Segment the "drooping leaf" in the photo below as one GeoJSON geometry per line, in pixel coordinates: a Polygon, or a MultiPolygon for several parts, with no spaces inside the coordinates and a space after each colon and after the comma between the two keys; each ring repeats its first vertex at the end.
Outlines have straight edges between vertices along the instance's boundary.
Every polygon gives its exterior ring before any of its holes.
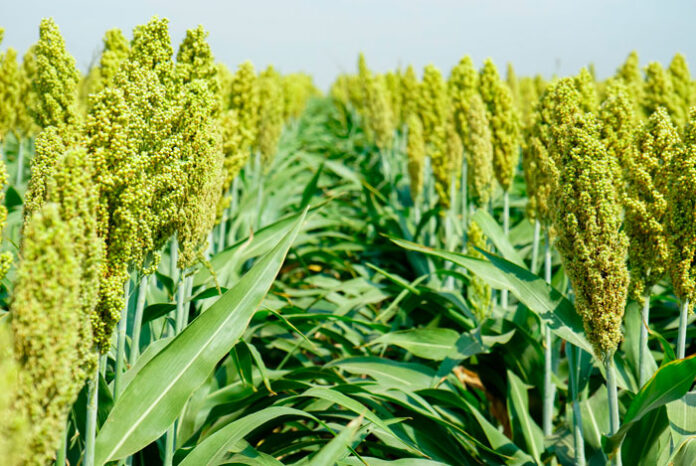
{"type": "Polygon", "coordinates": [[[217,363],[236,343],[271,285],[283,262],[286,254],[300,229],[306,215],[306,211],[298,217],[289,233],[280,238],[275,237],[276,246],[255,265],[239,282],[237,286],[226,293],[204,313],[200,315],[151,360],[144,366],[118,399],[96,439],[95,463],[100,465],[133,454],[163,434],[179,415],[188,397],[211,373],[217,363]]]}
{"type": "Polygon", "coordinates": [[[392,238],[393,242],[403,248],[442,258],[467,269],[488,283],[491,287],[501,289],[508,289],[549,327],[553,333],[592,354],[593,350],[584,335],[582,320],[576,312],[573,306],[562,294],[546,283],[543,279],[520,267],[495,255],[484,253],[490,261],[472,258],[462,254],[449,252],[430,248],[398,239],[392,238]]]}
{"type": "Polygon", "coordinates": [[[629,406],[619,431],[613,436],[603,438],[603,450],[608,453],[612,453],[616,451],[630,428],[644,416],[651,411],[678,399],[686,394],[696,378],[696,354],[685,359],[673,361],[660,368],[638,393],[629,406]]]}

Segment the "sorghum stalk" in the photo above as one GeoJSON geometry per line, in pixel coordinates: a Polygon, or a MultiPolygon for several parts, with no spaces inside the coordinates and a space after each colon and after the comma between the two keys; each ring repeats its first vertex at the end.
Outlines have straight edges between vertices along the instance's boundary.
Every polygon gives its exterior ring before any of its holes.
{"type": "Polygon", "coordinates": [[[578,391],[579,387],[578,374],[580,355],[579,349],[567,342],[566,346],[568,354],[570,381],[570,387],[573,411],[573,434],[575,450],[575,458],[574,456],[575,465],[584,466],[585,464],[584,441],[582,425],[582,419],[578,391]]]}
{"type": "Polygon", "coordinates": [[[677,357],[682,360],[685,356],[687,321],[689,310],[690,305],[688,297],[682,301],[680,308],[679,327],[678,332],[677,353],[677,357]]]}
{"type": "Polygon", "coordinates": [[[536,273],[538,265],[538,257],[540,237],[541,224],[539,220],[534,220],[534,229],[532,247],[531,269],[532,273],[536,273]]]}
{"type": "Polygon", "coordinates": [[[149,277],[146,273],[142,273],[138,284],[137,297],[133,326],[131,348],[130,356],[129,360],[131,367],[135,364],[139,355],[140,345],[140,338],[142,326],[142,322],[146,298],[146,292],[148,287],[149,277]]]}
{"type": "MultiPolygon", "coordinates": [[[[607,386],[609,411],[609,434],[612,435],[616,433],[619,429],[619,422],[618,390],[616,383],[616,371],[612,355],[605,359],[606,382],[607,386]]],[[[616,465],[621,465],[621,453],[620,448],[612,462],[616,465]]]]}
{"type": "Polygon", "coordinates": [[[694,264],[694,256],[696,252],[693,246],[696,239],[696,226],[693,196],[696,186],[696,108],[691,108],[690,121],[686,128],[683,147],[672,157],[668,172],[667,207],[667,223],[666,228],[670,253],[668,263],[668,268],[672,281],[674,292],[681,304],[677,345],[677,355],[681,358],[685,357],[686,341],[686,327],[690,304],[693,300],[696,293],[696,268],[694,264]]]}
{"type": "Polygon", "coordinates": [[[118,325],[115,374],[114,378],[113,393],[114,401],[120,395],[121,387],[120,388],[122,374],[124,370],[124,365],[126,357],[125,351],[126,341],[126,335],[128,316],[129,303],[130,285],[130,278],[124,283],[124,305],[118,325]]]}
{"type": "MultiPolygon", "coordinates": [[[[83,461],[83,466],[94,466],[95,445],[97,421],[99,381],[100,374],[98,370],[88,381],[86,422],[85,437],[85,447],[83,461]]],[[[101,366],[105,364],[100,362],[101,366]]]]}
{"type": "Polygon", "coordinates": [[[642,318],[640,330],[639,345],[639,356],[638,360],[639,374],[639,387],[643,386],[650,376],[645,370],[643,366],[643,361],[645,357],[645,352],[649,350],[647,346],[647,341],[649,325],[650,296],[648,293],[643,299],[643,304],[641,316],[642,318]]]}

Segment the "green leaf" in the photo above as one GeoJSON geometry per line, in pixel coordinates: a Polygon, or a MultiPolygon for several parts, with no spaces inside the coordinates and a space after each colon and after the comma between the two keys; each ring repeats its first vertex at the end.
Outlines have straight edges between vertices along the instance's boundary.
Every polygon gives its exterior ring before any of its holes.
{"type": "Polygon", "coordinates": [[[490,261],[473,258],[462,254],[449,252],[430,248],[391,237],[393,242],[403,248],[442,258],[467,269],[485,281],[493,288],[510,290],[516,297],[520,301],[538,316],[551,330],[554,334],[592,354],[592,347],[586,339],[582,322],[571,303],[559,292],[548,284],[541,278],[523,268],[492,254],[484,253],[490,261]]]}
{"type": "Polygon", "coordinates": [[[487,438],[492,448],[499,454],[508,458],[505,464],[516,465],[536,465],[534,459],[524,452],[491,423],[476,409],[463,398],[461,400],[469,409],[476,419],[487,438]]]}
{"type": "Polygon", "coordinates": [[[314,416],[298,409],[279,406],[273,406],[253,413],[236,420],[221,428],[209,436],[205,437],[181,462],[179,466],[219,464],[228,450],[252,431],[277,418],[285,416],[303,417],[316,420],[314,416]]]}
{"type": "Polygon", "coordinates": [[[517,265],[526,269],[526,266],[523,259],[515,248],[510,242],[503,230],[496,220],[491,216],[489,212],[483,209],[478,209],[471,218],[471,219],[477,223],[483,232],[492,242],[503,258],[517,265]]]}
{"type": "Polygon", "coordinates": [[[669,465],[678,466],[693,466],[696,462],[696,436],[691,436],[684,441],[678,448],[669,461],[669,465]]]}
{"type": "Polygon", "coordinates": [[[455,345],[459,337],[459,333],[452,329],[438,328],[422,328],[410,330],[392,332],[384,334],[370,343],[370,345],[380,344],[387,345],[394,345],[405,349],[414,355],[426,359],[439,361],[444,359],[451,355],[456,350],[455,345]]]}
{"type": "MultiPolygon", "coordinates": [[[[399,442],[406,446],[410,452],[421,454],[420,450],[415,446],[397,436],[391,428],[382,419],[372,412],[364,405],[358,401],[338,391],[326,388],[318,387],[314,387],[296,396],[299,397],[309,397],[322,399],[338,405],[364,417],[375,425],[391,435],[399,442]]],[[[291,399],[287,398],[284,401],[285,403],[291,399]]]]}
{"type": "Polygon", "coordinates": [[[310,181],[306,186],[302,194],[302,199],[298,210],[302,210],[306,208],[309,204],[312,198],[315,194],[317,190],[318,182],[323,171],[324,165],[325,164],[321,164],[314,175],[310,181]]]}
{"type": "Polygon", "coordinates": [[[162,435],[178,416],[191,393],[211,374],[216,365],[236,343],[273,282],[282,264],[288,250],[302,226],[307,211],[296,220],[292,230],[282,238],[274,238],[277,245],[254,266],[235,286],[216,301],[207,311],[200,315],[148,363],[142,369],[120,396],[96,439],[95,463],[100,465],[109,461],[123,458],[138,451],[162,435]]]}
{"type": "MultiPolygon", "coordinates": [[[[297,223],[299,218],[305,218],[306,212],[301,212],[286,217],[259,230],[249,237],[241,240],[217,254],[210,259],[210,268],[219,272],[224,266],[233,261],[237,263],[243,263],[245,260],[262,255],[271,250],[277,243],[279,238],[283,237],[291,231],[297,223]]],[[[194,277],[194,286],[198,286],[203,284],[208,280],[212,278],[209,268],[203,267],[198,271],[194,277]]],[[[321,206],[317,206],[310,209],[311,212],[317,209],[321,206]]]]}
{"type": "Polygon", "coordinates": [[[143,314],[142,325],[155,320],[168,314],[176,309],[176,305],[171,303],[159,303],[157,304],[153,304],[148,306],[144,309],[143,314]]]}
{"type": "Polygon", "coordinates": [[[621,448],[621,453],[623,464],[629,465],[646,464],[662,464],[658,460],[662,452],[669,450],[670,440],[670,435],[666,410],[663,406],[650,412],[633,425],[628,431],[621,448]]]}
{"type": "Polygon", "coordinates": [[[340,433],[336,436],[317,452],[308,462],[308,466],[320,466],[333,465],[346,456],[347,452],[351,447],[351,444],[362,422],[362,416],[352,420],[340,433]]]}
{"type": "Polygon", "coordinates": [[[630,428],[644,416],[651,411],[665,405],[682,397],[687,393],[693,383],[696,376],[696,354],[685,359],[673,361],[660,368],[638,393],[629,406],[620,429],[615,435],[603,438],[603,450],[607,453],[612,453],[616,451],[630,428]]]}
{"type": "Polygon", "coordinates": [[[435,372],[430,368],[422,364],[394,361],[377,357],[355,357],[332,362],[326,365],[328,367],[338,367],[352,374],[361,376],[366,375],[373,378],[384,388],[398,388],[413,391],[430,387],[435,372]]]}
{"type": "Polygon", "coordinates": [[[681,443],[683,439],[696,433],[696,391],[688,393],[681,398],[667,404],[667,412],[674,442],[677,445],[681,443]]]}
{"type": "Polygon", "coordinates": [[[590,398],[580,402],[583,430],[583,434],[586,444],[596,450],[601,449],[602,434],[609,431],[609,414],[606,408],[608,403],[606,386],[601,384],[594,394],[590,398]]]}
{"type": "Polygon", "coordinates": [[[543,450],[543,434],[540,428],[532,419],[529,413],[528,398],[528,388],[520,378],[508,369],[508,408],[513,426],[516,430],[520,430],[527,446],[527,450],[539,464],[541,461],[541,453],[543,450]]]}

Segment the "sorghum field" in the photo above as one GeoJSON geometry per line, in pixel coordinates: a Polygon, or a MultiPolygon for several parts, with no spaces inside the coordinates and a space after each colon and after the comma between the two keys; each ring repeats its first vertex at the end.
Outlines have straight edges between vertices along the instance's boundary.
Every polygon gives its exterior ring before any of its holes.
{"type": "Polygon", "coordinates": [[[156,17],[131,31],[106,30],[101,56],[87,74],[80,73],[53,19],[42,20],[38,42],[22,55],[6,47],[0,56],[0,120],[3,242],[0,263],[0,464],[5,465],[371,465],[696,465],[696,335],[692,306],[696,293],[696,107],[696,85],[680,53],[669,64],[644,63],[632,52],[608,80],[595,80],[593,67],[551,81],[463,58],[448,69],[404,67],[379,75],[360,54],[354,72],[339,75],[329,90],[319,91],[309,75],[216,61],[203,26],[189,30],[181,44],[172,44],[167,20],[156,17]]]}

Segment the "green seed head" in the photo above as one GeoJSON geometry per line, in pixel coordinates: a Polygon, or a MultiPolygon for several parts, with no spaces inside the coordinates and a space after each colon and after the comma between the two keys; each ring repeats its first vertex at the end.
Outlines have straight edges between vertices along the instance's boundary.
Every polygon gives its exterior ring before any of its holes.
{"type": "Polygon", "coordinates": [[[377,147],[383,150],[387,150],[392,144],[394,125],[394,119],[390,105],[389,96],[384,79],[380,76],[376,76],[368,70],[360,74],[363,87],[363,95],[365,99],[363,103],[364,115],[369,136],[373,138],[377,147]]]}
{"type": "Polygon", "coordinates": [[[633,139],[636,123],[633,103],[628,92],[628,88],[619,80],[611,80],[608,85],[606,92],[606,97],[599,111],[601,126],[601,136],[605,146],[616,160],[621,168],[618,180],[623,180],[622,172],[626,170],[628,161],[632,156],[633,139]]]}
{"type": "Polygon", "coordinates": [[[674,119],[679,117],[676,96],[670,77],[659,62],[651,62],[646,69],[646,77],[642,104],[645,115],[649,116],[661,106],[665,108],[670,116],[674,119]]]}
{"type": "Polygon", "coordinates": [[[27,51],[23,57],[22,64],[20,70],[20,100],[22,106],[17,114],[17,128],[23,136],[32,136],[37,134],[40,130],[33,117],[38,108],[39,102],[38,96],[34,88],[33,83],[37,78],[38,69],[36,59],[36,51],[37,45],[33,44],[27,51]]]}
{"type": "Polygon", "coordinates": [[[12,335],[9,326],[4,321],[0,321],[0,388],[0,417],[3,421],[0,425],[0,456],[5,464],[9,466],[19,466],[24,465],[29,452],[26,451],[26,444],[28,440],[28,432],[29,428],[25,413],[17,407],[17,393],[19,374],[19,365],[14,355],[12,335]]]}
{"type": "Polygon", "coordinates": [[[558,125],[554,130],[554,162],[558,171],[558,180],[552,192],[552,204],[556,245],[576,296],[576,309],[583,319],[588,339],[599,357],[606,358],[613,354],[622,338],[621,324],[625,306],[629,279],[626,260],[628,242],[621,228],[621,205],[615,179],[617,169],[615,160],[601,141],[595,116],[583,111],[582,97],[573,78],[564,78],[552,90],[556,106],[551,113],[558,125]]]}
{"type": "Polygon", "coordinates": [[[38,97],[38,105],[34,117],[38,125],[43,128],[50,126],[54,126],[61,129],[62,132],[78,123],[77,108],[77,87],[80,80],[80,75],[75,65],[75,60],[66,50],[64,41],[57,26],[51,18],[41,20],[40,29],[40,37],[36,49],[36,59],[37,73],[34,87],[38,97]]]}
{"type": "Polygon", "coordinates": [[[265,171],[269,169],[277,150],[278,144],[284,124],[284,113],[285,105],[281,77],[277,71],[270,65],[260,74],[259,79],[260,104],[259,111],[259,121],[257,142],[265,171]]]}
{"type": "Polygon", "coordinates": [[[114,78],[119,70],[122,63],[129,57],[130,46],[120,29],[111,29],[106,32],[103,40],[104,48],[100,60],[99,68],[100,80],[100,84],[101,88],[110,86],[114,78]]]}
{"type": "Polygon", "coordinates": [[[491,198],[493,183],[493,152],[490,129],[485,105],[478,94],[474,94],[469,103],[466,115],[467,134],[463,141],[467,159],[467,180],[469,196],[473,205],[479,208],[486,206],[491,198]]]}
{"type": "Polygon", "coordinates": [[[664,108],[660,107],[650,118],[637,129],[635,139],[635,149],[630,153],[634,156],[629,157],[626,172],[625,216],[624,227],[629,239],[629,267],[631,275],[631,290],[634,298],[640,300],[649,295],[651,288],[664,276],[668,262],[669,250],[666,231],[666,219],[668,187],[668,166],[675,155],[681,150],[679,135],[664,108]]]}
{"type": "Polygon", "coordinates": [[[5,53],[0,54],[0,143],[3,140],[5,135],[11,131],[17,132],[19,124],[19,116],[23,111],[24,103],[20,101],[21,95],[22,78],[20,68],[17,62],[17,52],[13,49],[9,47],[5,53]]]}
{"type": "Polygon", "coordinates": [[[519,119],[514,108],[511,91],[506,84],[501,81],[495,66],[489,58],[485,63],[479,77],[479,90],[482,98],[487,108],[493,148],[493,165],[496,178],[505,192],[510,189],[519,157],[519,119]]]}
{"type": "Polygon", "coordinates": [[[401,117],[402,121],[408,121],[411,115],[418,112],[419,84],[415,71],[412,65],[409,65],[403,75],[400,82],[401,96],[401,117]]]}
{"type": "Polygon", "coordinates": [[[311,76],[303,73],[293,73],[282,76],[282,92],[284,100],[284,120],[299,118],[306,106],[308,100],[312,97],[320,94],[319,90],[315,87],[311,76]]]}
{"type": "Polygon", "coordinates": [[[633,50],[629,55],[624,63],[617,71],[615,77],[623,82],[627,86],[629,94],[634,104],[634,108],[638,115],[638,111],[642,109],[641,104],[643,100],[643,76],[640,68],[638,54],[633,50]]]}
{"type": "Polygon", "coordinates": [[[423,185],[425,161],[425,145],[423,135],[422,124],[417,114],[411,114],[407,122],[408,128],[407,153],[408,159],[408,170],[409,174],[411,195],[414,202],[417,200],[422,190],[423,185]]]}
{"type": "MultiPolygon", "coordinates": [[[[7,170],[4,162],[0,160],[0,235],[1,235],[5,227],[8,212],[4,202],[5,198],[5,192],[4,188],[7,183],[8,177],[7,170]]],[[[9,252],[0,253],[0,281],[5,277],[11,266],[12,260],[12,254],[9,252]]]]}
{"type": "Polygon", "coordinates": [[[388,104],[392,118],[392,123],[395,128],[403,124],[405,122],[400,119],[402,114],[401,108],[402,104],[401,83],[401,72],[399,71],[394,72],[390,71],[381,77],[384,85],[388,104]]]}
{"type": "Polygon", "coordinates": [[[467,114],[471,99],[478,93],[478,74],[470,57],[465,55],[451,71],[448,82],[448,89],[452,105],[453,116],[457,131],[462,140],[466,140],[468,131],[467,114]]]}
{"type": "MultiPolygon", "coordinates": [[[[484,319],[490,314],[492,307],[492,293],[489,285],[477,276],[473,276],[467,290],[467,297],[475,313],[480,320],[484,319]]],[[[469,225],[467,236],[467,254],[472,257],[481,259],[485,257],[478,249],[487,250],[486,237],[481,229],[475,221],[471,221],[469,225]]]]}
{"type": "Polygon", "coordinates": [[[27,464],[48,464],[63,438],[67,417],[85,381],[96,368],[97,354],[93,349],[90,316],[83,311],[81,294],[82,266],[73,241],[80,234],[71,223],[61,219],[59,206],[49,202],[31,217],[25,228],[21,262],[19,266],[11,307],[16,357],[20,365],[17,408],[29,421],[27,447],[30,453],[27,464]]]}
{"type": "Polygon", "coordinates": [[[679,128],[684,128],[688,121],[689,109],[694,102],[692,79],[689,70],[687,62],[682,54],[676,53],[669,66],[668,71],[674,92],[675,108],[674,120],[679,128]]]}
{"type": "Polygon", "coordinates": [[[666,227],[669,251],[668,269],[671,277],[675,295],[682,300],[693,300],[696,293],[696,264],[694,259],[696,252],[696,210],[694,206],[693,197],[696,190],[696,110],[692,109],[690,113],[690,122],[685,131],[684,147],[673,154],[669,166],[669,175],[667,189],[667,223],[666,227]]]}
{"type": "Polygon", "coordinates": [[[242,141],[241,146],[243,150],[249,151],[256,140],[258,128],[259,109],[260,103],[258,78],[252,63],[247,61],[241,64],[233,77],[231,98],[229,108],[237,111],[242,135],[242,141]]]}

